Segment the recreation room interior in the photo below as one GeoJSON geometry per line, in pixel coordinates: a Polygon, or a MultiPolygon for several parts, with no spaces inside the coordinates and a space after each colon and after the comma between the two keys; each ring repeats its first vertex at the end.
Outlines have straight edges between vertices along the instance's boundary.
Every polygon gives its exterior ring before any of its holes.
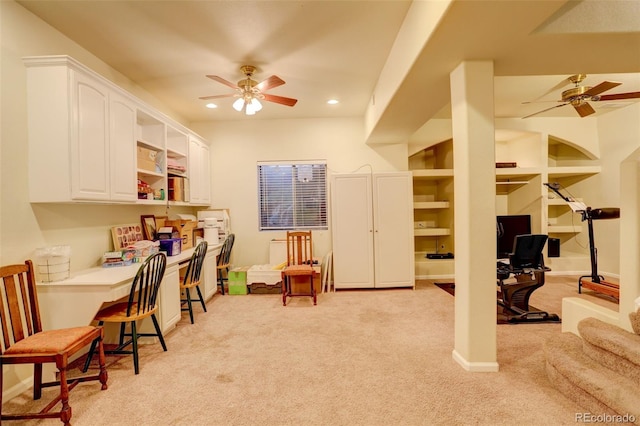
{"type": "MultiPolygon", "coordinates": [[[[551,302],[560,319],[554,324],[508,324],[525,332],[545,328],[544,336],[579,335],[590,317],[638,338],[634,315],[640,305],[640,2],[623,0],[473,1],[462,0],[316,1],[107,1],[3,0],[0,4],[1,67],[0,166],[0,266],[22,264],[43,247],[71,247],[70,277],[99,266],[104,254],[115,250],[111,228],[141,221],[141,216],[190,217],[211,209],[228,211],[234,236],[231,266],[270,265],[270,243],[286,238],[286,229],[265,230],[260,221],[259,171],[262,164],[322,164],[326,166],[325,226],[313,230],[313,255],[321,260],[323,273],[331,256],[335,275],[351,256],[357,261],[361,251],[371,250],[371,284],[331,284],[331,272],[326,273],[329,291],[317,293],[317,307],[304,297],[273,305],[285,311],[317,310],[339,296],[416,294],[436,283],[454,283],[449,351],[442,361],[471,376],[475,373],[502,374],[502,328],[496,322],[497,217],[527,217],[530,233],[549,236],[543,250],[546,284],[531,297],[537,307],[559,282],[573,282],[570,292],[551,302]],[[162,199],[74,199],[74,180],[78,173],[98,174],[106,165],[91,152],[80,153],[91,160],[78,168],[70,158],[78,152],[57,150],[52,130],[66,132],[65,125],[42,126],[40,120],[65,116],[66,85],[76,84],[59,71],[67,68],[138,104],[137,129],[152,134],[157,125],[167,126],[167,159],[172,136],[196,147],[202,167],[191,179],[191,202],[173,202],[162,199]],[[360,197],[382,205],[396,237],[402,235],[406,244],[349,240],[352,224],[372,219],[349,216],[360,197]],[[263,89],[261,111],[249,111],[250,99],[239,112],[232,104],[244,78],[263,89]],[[591,229],[582,212],[571,210],[574,200],[594,209],[616,209],[615,220],[594,220],[591,229]],[[401,190],[375,192],[385,176],[402,177],[401,190]],[[336,191],[364,175],[369,193],[336,191]],[[614,293],[594,292],[591,281],[599,277],[615,286],[614,293]],[[394,217],[395,206],[407,204],[409,216],[394,217]],[[63,93],[65,101],[56,105],[48,99],[63,93]],[[64,106],[47,111],[42,105],[64,106]],[[580,292],[578,277],[586,277],[580,292]]],[[[32,386],[32,369],[6,365],[3,369],[3,408],[32,386]]],[[[73,323],[71,314],[49,296],[40,299],[45,325],[73,323]]],[[[215,278],[210,278],[207,312],[196,318],[195,327],[223,300],[215,278]]],[[[105,153],[112,176],[125,164],[135,165],[135,148],[131,157],[115,152],[105,153]]],[[[603,400],[584,409],[603,406],[612,413],[638,416],[603,400]]],[[[562,395],[550,384],[532,386],[562,395]]],[[[78,424],[91,424],[79,409],[78,424]]],[[[336,417],[334,424],[346,424],[346,417],[336,417]]],[[[429,358],[429,346],[419,349],[429,358]]],[[[428,334],[429,323],[418,325],[428,334]]],[[[182,317],[177,328],[187,327],[182,317]]]]}

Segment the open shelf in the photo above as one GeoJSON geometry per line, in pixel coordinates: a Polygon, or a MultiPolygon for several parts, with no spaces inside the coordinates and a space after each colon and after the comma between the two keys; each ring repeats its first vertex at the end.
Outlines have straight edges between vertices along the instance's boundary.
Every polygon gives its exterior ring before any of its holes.
{"type": "Polygon", "coordinates": [[[449,201],[426,201],[424,202],[414,202],[414,209],[444,209],[449,208],[450,204],[449,201]]]}

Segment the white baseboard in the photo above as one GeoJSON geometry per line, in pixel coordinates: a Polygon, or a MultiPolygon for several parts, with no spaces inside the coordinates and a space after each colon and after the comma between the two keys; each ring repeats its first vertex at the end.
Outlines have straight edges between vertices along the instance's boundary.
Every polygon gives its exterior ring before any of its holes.
{"type": "Polygon", "coordinates": [[[466,370],[472,372],[499,372],[499,364],[496,362],[469,362],[463,357],[454,349],[452,352],[452,356],[455,361],[459,364],[466,370]]]}

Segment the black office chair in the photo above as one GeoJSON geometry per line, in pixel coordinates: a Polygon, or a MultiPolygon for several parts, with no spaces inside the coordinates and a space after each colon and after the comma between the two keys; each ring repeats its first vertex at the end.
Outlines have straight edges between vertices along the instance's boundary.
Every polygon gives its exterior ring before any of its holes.
{"type": "Polygon", "coordinates": [[[509,254],[509,263],[498,262],[497,269],[498,284],[500,291],[500,298],[497,302],[508,311],[508,322],[545,321],[560,321],[559,316],[542,311],[534,310],[529,306],[529,300],[533,292],[545,284],[545,272],[551,270],[544,263],[543,249],[548,237],[547,235],[526,234],[515,236],[513,253],[509,254]],[[513,275],[516,281],[505,281],[513,275]]]}

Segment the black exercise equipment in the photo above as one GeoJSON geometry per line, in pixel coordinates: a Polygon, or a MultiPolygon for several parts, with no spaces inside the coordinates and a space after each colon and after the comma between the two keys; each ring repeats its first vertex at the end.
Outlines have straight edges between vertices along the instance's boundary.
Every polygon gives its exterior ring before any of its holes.
{"type": "Polygon", "coordinates": [[[569,196],[562,194],[560,190],[561,187],[559,183],[543,183],[545,185],[569,204],[573,211],[581,214],[581,221],[587,221],[588,226],[589,246],[590,254],[591,274],[580,277],[578,281],[578,292],[581,293],[582,287],[611,296],[615,298],[619,299],[619,285],[615,283],[607,282],[603,276],[598,273],[597,258],[597,248],[595,247],[593,225],[593,220],[619,219],[620,215],[620,208],[600,208],[594,209],[585,205],[569,196]]]}

